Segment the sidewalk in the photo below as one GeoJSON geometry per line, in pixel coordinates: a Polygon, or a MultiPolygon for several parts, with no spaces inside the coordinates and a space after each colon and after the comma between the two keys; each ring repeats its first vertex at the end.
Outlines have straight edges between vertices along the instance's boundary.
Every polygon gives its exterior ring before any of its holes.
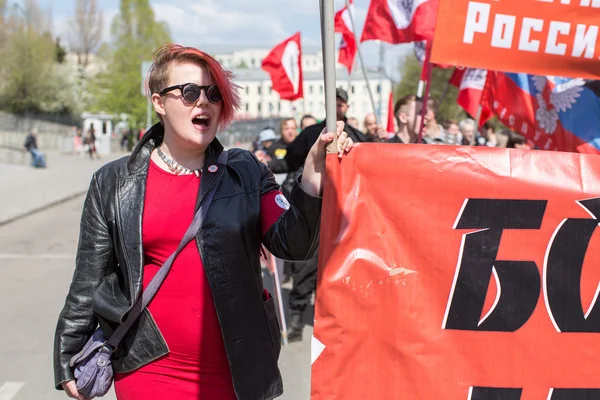
{"type": "MultiPolygon", "coordinates": [[[[79,196],[86,193],[93,173],[106,163],[128,155],[129,153],[115,153],[103,156],[100,160],[91,160],[88,156],[82,157],[78,155],[65,154],[58,151],[46,152],[48,168],[44,169],[36,169],[28,165],[0,164],[0,226],[25,216],[79,196]]],[[[246,148],[250,146],[244,144],[240,147],[246,148]]]]}
{"type": "Polygon", "coordinates": [[[62,154],[58,152],[47,152],[48,169],[36,169],[28,165],[20,165],[0,164],[0,222],[0,226],[19,218],[47,208],[86,193],[93,173],[106,163],[124,156],[125,153],[112,154],[105,156],[99,160],[91,160],[87,157],[83,158],[77,155],[62,154]]]}

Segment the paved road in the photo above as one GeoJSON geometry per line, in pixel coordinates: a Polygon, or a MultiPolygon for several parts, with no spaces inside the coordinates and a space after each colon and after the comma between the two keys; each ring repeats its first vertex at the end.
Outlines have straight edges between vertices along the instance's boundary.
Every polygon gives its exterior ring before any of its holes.
{"type": "MultiPolygon", "coordinates": [[[[0,316],[3,328],[0,332],[0,400],[25,400],[66,399],[65,394],[53,390],[52,359],[52,344],[56,319],[63,303],[72,274],[79,222],[83,199],[81,197],[44,211],[0,227],[0,316]]],[[[309,398],[310,374],[310,353],[309,340],[287,346],[283,349],[280,362],[286,392],[282,399],[305,400],[309,398]]],[[[310,338],[311,333],[308,327],[304,337],[310,338]]],[[[105,399],[112,400],[116,399],[112,393],[105,399]]]]}
{"type": "MultiPolygon", "coordinates": [[[[2,321],[0,332],[0,400],[28,400],[67,399],[64,393],[53,390],[52,352],[54,331],[57,316],[63,304],[73,270],[75,249],[77,242],[79,219],[83,202],[83,196],[0,227],[0,317],[2,321]]],[[[290,345],[283,349],[280,362],[286,392],[281,399],[296,400],[309,400],[310,372],[310,354],[309,339],[312,332],[307,327],[304,342],[290,345]]],[[[105,399],[114,400],[114,394],[110,393],[105,399]]],[[[8,187],[0,187],[4,194],[8,187]]]]}

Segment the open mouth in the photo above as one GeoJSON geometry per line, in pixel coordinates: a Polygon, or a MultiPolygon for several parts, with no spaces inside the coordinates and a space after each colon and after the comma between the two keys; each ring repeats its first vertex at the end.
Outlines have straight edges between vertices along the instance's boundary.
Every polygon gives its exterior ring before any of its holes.
{"type": "Polygon", "coordinates": [[[207,115],[200,115],[192,120],[192,123],[197,127],[208,128],[210,125],[210,117],[207,115]]]}

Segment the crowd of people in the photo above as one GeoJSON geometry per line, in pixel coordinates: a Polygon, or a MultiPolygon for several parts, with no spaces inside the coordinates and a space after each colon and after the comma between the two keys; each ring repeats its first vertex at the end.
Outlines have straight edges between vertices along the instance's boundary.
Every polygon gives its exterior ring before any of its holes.
{"type": "MultiPolygon", "coordinates": [[[[299,130],[295,118],[286,118],[281,121],[278,135],[273,127],[268,127],[262,130],[254,144],[252,150],[257,158],[271,169],[280,185],[285,196],[289,196],[295,180],[302,172],[302,168],[310,149],[325,126],[327,121],[318,122],[311,114],[301,117],[299,130]]],[[[365,118],[361,130],[358,119],[346,116],[350,108],[348,93],[339,87],[336,92],[336,108],[337,120],[345,123],[344,130],[355,143],[365,142],[378,143],[419,143],[419,132],[422,120],[423,100],[414,95],[404,96],[395,103],[394,112],[396,123],[396,133],[390,134],[377,120],[375,114],[368,114],[365,118]]],[[[458,121],[446,121],[442,123],[437,121],[438,105],[434,99],[428,99],[424,116],[424,130],[420,142],[426,144],[480,146],[518,148],[530,148],[525,138],[507,129],[497,133],[492,125],[486,124],[478,131],[476,121],[469,118],[458,121]]],[[[316,285],[318,258],[318,251],[313,258],[302,262],[284,262],[284,282],[293,281],[289,299],[291,317],[289,322],[288,341],[293,342],[302,340],[302,333],[304,326],[304,314],[311,301],[316,285]]]]}
{"type": "MultiPolygon", "coordinates": [[[[361,127],[357,118],[345,116],[349,108],[348,95],[344,89],[337,89],[336,95],[337,99],[338,120],[346,123],[349,136],[356,142],[393,143],[417,143],[421,124],[423,101],[414,95],[408,95],[395,102],[394,113],[397,130],[391,135],[384,126],[378,122],[374,113],[367,114],[361,127]]],[[[438,106],[435,99],[428,99],[425,115],[424,128],[420,143],[431,144],[464,145],[515,148],[531,148],[525,138],[507,129],[497,132],[491,124],[486,123],[478,130],[475,119],[467,118],[460,121],[448,120],[441,123],[437,120],[438,106]]],[[[299,128],[294,118],[287,118],[282,121],[278,134],[272,126],[262,130],[253,145],[253,151],[258,159],[266,163],[275,174],[288,173],[302,163],[297,159],[293,159],[293,168],[288,168],[287,164],[283,162],[289,145],[299,137],[299,142],[312,141],[315,132],[324,126],[324,122],[317,124],[317,120],[311,115],[306,115],[301,118],[299,128]],[[306,130],[313,125],[318,125],[317,128],[306,130]]]]}

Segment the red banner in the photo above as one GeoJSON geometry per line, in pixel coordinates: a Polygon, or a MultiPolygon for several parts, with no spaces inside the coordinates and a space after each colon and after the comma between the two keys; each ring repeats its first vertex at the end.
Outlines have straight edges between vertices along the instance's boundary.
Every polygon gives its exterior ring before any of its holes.
{"type": "Polygon", "coordinates": [[[596,0],[497,0],[493,1],[451,0],[440,0],[432,56],[432,62],[466,66],[473,68],[512,72],[518,72],[542,75],[568,76],[594,79],[600,75],[597,65],[600,54],[598,46],[600,2],[596,0]]]}
{"type": "Polygon", "coordinates": [[[525,150],[411,145],[360,144],[340,163],[334,155],[327,160],[328,179],[325,188],[313,350],[312,399],[493,400],[600,399],[600,383],[596,366],[600,365],[600,305],[597,301],[600,277],[600,235],[597,231],[600,213],[600,157],[590,155],[525,150]]]}

